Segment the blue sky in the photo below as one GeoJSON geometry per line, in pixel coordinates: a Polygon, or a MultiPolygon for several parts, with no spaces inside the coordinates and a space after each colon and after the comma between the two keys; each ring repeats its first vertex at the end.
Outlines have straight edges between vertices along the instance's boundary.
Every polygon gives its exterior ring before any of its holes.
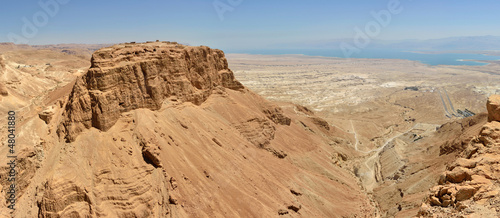
{"type": "MultiPolygon", "coordinates": [[[[70,0],[65,5],[58,4],[60,8],[52,17],[48,16],[46,24],[36,27],[37,33],[24,39],[30,44],[81,43],[114,43],[132,41],[163,40],[176,41],[193,45],[204,45],[224,49],[266,48],[288,43],[302,43],[355,37],[355,27],[363,29],[368,22],[375,20],[370,13],[388,9],[388,2],[397,0],[311,0],[192,0],[124,0],[118,1],[70,0]],[[214,6],[214,1],[226,8],[222,21],[214,6]]],[[[373,38],[394,40],[405,39],[426,39],[459,36],[500,35],[500,1],[496,0],[473,1],[469,0],[400,0],[401,13],[391,15],[391,22],[373,38]]],[[[3,1],[0,10],[0,42],[9,41],[9,33],[23,36],[22,29],[26,24],[23,19],[33,22],[33,17],[38,14],[44,22],[42,13],[46,13],[39,4],[57,0],[26,0],[22,1],[3,1]]]]}

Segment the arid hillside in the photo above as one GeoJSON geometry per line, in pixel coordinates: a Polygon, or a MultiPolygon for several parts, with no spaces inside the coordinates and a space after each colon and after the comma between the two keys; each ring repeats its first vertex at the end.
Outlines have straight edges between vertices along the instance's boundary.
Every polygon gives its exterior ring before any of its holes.
{"type": "Polygon", "coordinates": [[[449,146],[441,147],[441,150],[447,153],[453,153],[456,157],[454,161],[448,163],[445,171],[440,174],[438,181],[430,190],[427,194],[426,198],[419,211],[419,216],[430,217],[448,217],[452,216],[473,217],[498,217],[500,214],[500,160],[500,95],[494,95],[489,98],[487,105],[488,113],[488,122],[481,126],[479,133],[469,137],[456,138],[454,148],[449,150],[449,146]]]}
{"type": "Polygon", "coordinates": [[[476,136],[480,134],[482,126],[486,124],[487,118],[485,105],[489,95],[500,93],[498,85],[500,74],[497,62],[491,61],[487,66],[430,66],[414,61],[390,59],[350,59],[296,55],[266,55],[228,54],[229,65],[235,72],[235,77],[251,90],[270,100],[300,104],[306,106],[350,138],[353,156],[345,162],[360,180],[365,192],[374,199],[378,206],[381,217],[413,217],[417,215],[423,202],[428,198],[430,189],[436,185],[442,173],[460,156],[459,152],[476,136]],[[470,112],[465,119],[463,114],[466,108],[470,112]]]}
{"type": "MultiPolygon", "coordinates": [[[[1,75],[18,78],[18,85],[7,84],[10,79],[0,80],[6,84],[8,95],[0,100],[3,114],[14,109],[19,114],[17,127],[17,201],[14,217],[277,217],[371,217],[379,215],[376,205],[365,193],[347,161],[353,157],[352,145],[347,134],[318,117],[310,109],[290,103],[273,103],[253,93],[235,79],[222,51],[205,47],[194,47],[165,42],[151,42],[142,44],[128,43],[101,49],[93,54],[91,63],[86,64],[77,56],[52,50],[29,49],[2,53],[6,66],[1,75]],[[40,55],[36,62],[21,62],[18,56],[34,55],[40,52],[53,55],[40,55]],[[50,63],[56,69],[66,69],[50,71],[45,63],[50,63]],[[27,88],[42,83],[38,88],[31,90],[27,88]],[[33,65],[22,69],[15,65],[33,65]],[[60,57],[66,57],[62,63],[56,61],[60,57]]],[[[10,183],[1,179],[0,214],[8,216],[5,194],[10,183]]],[[[7,156],[7,146],[1,146],[0,155],[7,156]]],[[[1,176],[6,175],[8,168],[3,166],[1,176]]],[[[1,135],[2,142],[6,142],[6,136],[1,135]]]]}
{"type": "MultiPolygon", "coordinates": [[[[6,122],[8,111],[16,111],[16,208],[13,217],[416,217],[451,217],[458,214],[465,217],[498,217],[498,137],[500,116],[498,96],[492,96],[485,108],[486,96],[496,92],[497,63],[480,67],[428,66],[401,60],[340,59],[302,56],[271,56],[231,55],[229,63],[222,51],[204,46],[196,47],[158,41],[143,43],[125,43],[104,48],[100,45],[58,45],[36,46],[0,44],[0,109],[6,122]],[[478,114],[465,118],[455,111],[466,108],[478,114]]],[[[10,216],[8,193],[11,182],[6,179],[10,169],[7,165],[0,168],[0,216],[10,216]]],[[[7,134],[1,134],[0,156],[8,157],[7,134]]],[[[1,132],[7,132],[7,126],[1,126],[1,132]]]]}

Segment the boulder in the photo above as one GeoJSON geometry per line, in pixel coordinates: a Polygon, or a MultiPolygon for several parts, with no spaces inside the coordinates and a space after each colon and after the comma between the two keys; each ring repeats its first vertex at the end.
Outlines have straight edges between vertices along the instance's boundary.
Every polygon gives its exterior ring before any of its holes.
{"type": "Polygon", "coordinates": [[[476,192],[478,190],[471,186],[458,186],[457,188],[457,192],[455,196],[457,201],[463,201],[471,198],[476,192]]]}
{"type": "Polygon", "coordinates": [[[500,122],[494,121],[493,121],[486,124],[482,127],[480,135],[482,136],[486,136],[496,141],[496,140],[500,139],[500,122]]]}
{"type": "Polygon", "coordinates": [[[500,95],[493,95],[488,98],[487,105],[488,117],[488,121],[500,121],[500,95]]]}
{"type": "Polygon", "coordinates": [[[431,196],[430,199],[429,199],[432,206],[441,206],[442,203],[441,203],[437,197],[433,196],[431,196]]]}
{"type": "Polygon", "coordinates": [[[49,124],[52,119],[54,115],[54,111],[53,108],[48,108],[50,109],[47,109],[39,113],[39,118],[43,120],[46,124],[49,124]]]}
{"type": "Polygon", "coordinates": [[[476,167],[477,161],[477,160],[468,159],[462,158],[458,158],[455,162],[453,166],[453,168],[457,167],[472,168],[476,167]]]}
{"type": "Polygon", "coordinates": [[[470,174],[470,170],[462,168],[463,167],[457,167],[452,170],[453,171],[447,172],[446,177],[447,181],[449,181],[453,183],[460,183],[465,180],[470,180],[471,178],[470,174]]]}

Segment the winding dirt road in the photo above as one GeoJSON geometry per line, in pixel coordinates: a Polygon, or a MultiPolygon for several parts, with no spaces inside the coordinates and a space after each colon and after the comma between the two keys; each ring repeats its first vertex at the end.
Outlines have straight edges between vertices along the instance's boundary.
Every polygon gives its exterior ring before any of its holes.
{"type": "Polygon", "coordinates": [[[415,125],[406,131],[390,138],[381,146],[375,149],[368,151],[359,151],[359,142],[358,137],[351,119],[351,127],[356,141],[355,146],[355,150],[361,153],[366,154],[371,154],[366,159],[363,164],[367,171],[359,174],[362,179],[363,184],[367,191],[371,192],[377,183],[382,180],[382,176],[380,172],[380,166],[377,158],[384,149],[387,146],[397,138],[401,137],[402,135],[406,134],[414,129],[418,124],[415,125]]]}

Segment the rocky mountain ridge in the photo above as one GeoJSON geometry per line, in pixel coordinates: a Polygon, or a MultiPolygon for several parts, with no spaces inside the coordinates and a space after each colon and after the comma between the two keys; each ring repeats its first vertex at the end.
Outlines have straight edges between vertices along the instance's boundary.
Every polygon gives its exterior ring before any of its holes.
{"type": "MultiPolygon", "coordinates": [[[[258,217],[296,217],[373,216],[378,214],[375,204],[363,191],[346,160],[353,157],[348,135],[316,116],[309,109],[289,103],[272,103],[250,91],[235,80],[222,51],[203,47],[194,47],[162,42],[128,43],[102,49],[94,53],[90,69],[79,77],[71,89],[72,83],[51,91],[40,101],[48,103],[36,113],[28,113],[17,127],[20,134],[17,144],[19,168],[17,209],[13,217],[258,217]]],[[[8,183],[3,180],[0,184],[0,215],[9,215],[4,198],[8,183]]],[[[0,148],[0,155],[5,155],[7,151],[0,148]]],[[[0,168],[3,176],[7,168],[0,168]]]]}
{"type": "Polygon", "coordinates": [[[101,130],[108,130],[117,121],[121,113],[140,108],[158,110],[166,98],[173,97],[180,102],[190,102],[199,105],[206,100],[213,90],[219,86],[236,90],[243,89],[242,84],[235,80],[222,51],[205,47],[191,47],[169,42],[152,42],[143,44],[124,44],[98,50],[92,55],[91,66],[86,75],[78,78],[65,109],[65,120],[58,130],[69,141],[73,141],[77,134],[86,128],[94,127],[101,130]]]}

